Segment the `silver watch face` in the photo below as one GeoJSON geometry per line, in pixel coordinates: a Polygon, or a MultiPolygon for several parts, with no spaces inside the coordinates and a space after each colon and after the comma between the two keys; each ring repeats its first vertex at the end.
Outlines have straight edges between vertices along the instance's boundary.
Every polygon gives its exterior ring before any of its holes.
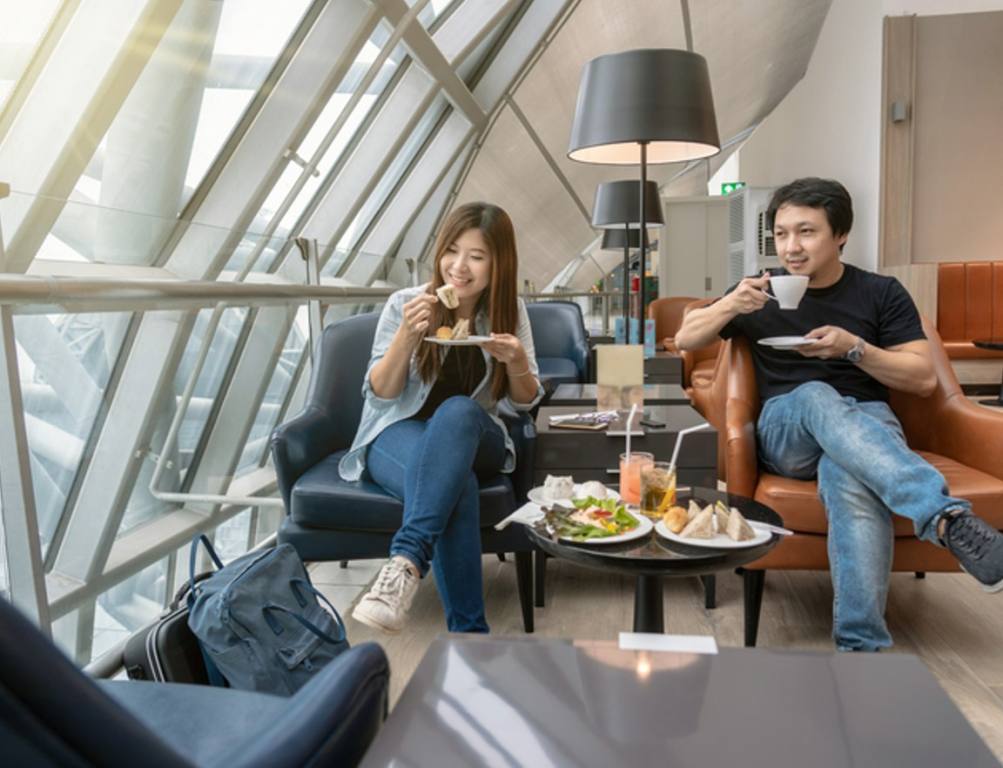
{"type": "Polygon", "coordinates": [[[846,359],[851,362],[856,363],[862,359],[863,351],[863,345],[859,342],[849,349],[846,354],[846,359]]]}

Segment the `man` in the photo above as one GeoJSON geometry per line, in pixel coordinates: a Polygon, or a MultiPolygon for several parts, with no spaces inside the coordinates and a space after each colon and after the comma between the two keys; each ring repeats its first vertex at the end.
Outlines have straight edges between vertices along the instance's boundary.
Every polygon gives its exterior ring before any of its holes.
{"type": "Polygon", "coordinates": [[[852,224],[852,204],[846,189],[836,181],[805,177],[776,190],[765,215],[787,274],[809,277],[807,292],[796,310],[781,310],[766,293],[770,275],[744,279],[712,305],[689,313],[674,340],[680,349],[692,349],[742,333],[751,343],[762,406],[757,425],[758,458],[769,472],[798,479],[815,479],[829,519],[828,549],[834,588],[834,637],[838,650],[874,651],[892,645],[884,616],[893,547],[892,513],[912,519],[918,537],[947,547],[963,567],[989,591],[1003,590],[1003,535],[972,514],[969,502],[948,496],[944,476],[907,447],[900,424],[888,405],[889,388],[927,396],[936,388],[935,372],[917,309],[899,281],[842,263],[840,257],[852,224]],[[770,336],[803,335],[810,341],[790,352],[755,343],[770,336]]]}

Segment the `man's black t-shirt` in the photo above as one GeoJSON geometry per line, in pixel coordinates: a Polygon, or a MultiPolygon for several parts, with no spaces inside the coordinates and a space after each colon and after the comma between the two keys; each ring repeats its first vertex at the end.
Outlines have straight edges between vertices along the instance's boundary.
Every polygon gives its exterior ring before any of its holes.
{"type": "Polygon", "coordinates": [[[851,396],[860,401],[888,401],[888,388],[849,361],[807,358],[794,351],[777,350],[757,343],[759,339],[775,336],[802,335],[822,325],[838,326],[878,347],[885,348],[925,338],[918,312],[912,299],[897,279],[862,270],[845,263],[843,275],[833,286],[816,289],[809,288],[796,310],[781,310],[776,302],[771,301],[761,310],[733,318],[719,333],[725,340],[739,334],[746,336],[751,343],[761,401],[786,393],[807,381],[824,381],[845,396],[851,396]]]}

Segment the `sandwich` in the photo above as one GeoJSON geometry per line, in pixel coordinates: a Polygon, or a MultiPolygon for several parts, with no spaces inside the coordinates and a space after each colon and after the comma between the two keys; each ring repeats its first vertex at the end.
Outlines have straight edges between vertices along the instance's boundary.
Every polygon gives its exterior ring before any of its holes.
{"type": "Polygon", "coordinates": [[[715,532],[724,533],[728,528],[730,516],[728,507],[719,501],[715,503],[714,514],[715,519],[714,526],[715,532]]]}
{"type": "Polygon", "coordinates": [[[713,508],[709,506],[696,515],[681,531],[680,536],[686,538],[695,538],[708,539],[714,537],[713,524],[713,508]]]}
{"type": "Polygon", "coordinates": [[[457,297],[453,285],[445,284],[437,289],[436,290],[436,294],[440,302],[448,309],[456,309],[459,305],[458,297],[457,297]]]}
{"type": "Polygon", "coordinates": [[[756,536],[755,532],[739,511],[735,507],[731,508],[726,530],[727,535],[732,539],[736,541],[743,541],[752,539],[756,536]]]}

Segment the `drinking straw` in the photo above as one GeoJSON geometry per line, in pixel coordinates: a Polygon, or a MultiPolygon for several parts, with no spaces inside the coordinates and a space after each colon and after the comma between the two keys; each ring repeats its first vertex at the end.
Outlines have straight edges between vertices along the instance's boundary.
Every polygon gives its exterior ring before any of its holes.
{"type": "Polygon", "coordinates": [[[681,445],[684,435],[710,427],[709,423],[705,422],[696,426],[682,430],[678,433],[671,459],[669,471],[674,471],[676,467],[676,463],[681,445]]]}
{"type": "Polygon", "coordinates": [[[625,445],[626,462],[629,466],[630,463],[631,445],[631,424],[637,410],[637,404],[636,402],[632,404],[626,423],[626,447],[625,445]]]}

